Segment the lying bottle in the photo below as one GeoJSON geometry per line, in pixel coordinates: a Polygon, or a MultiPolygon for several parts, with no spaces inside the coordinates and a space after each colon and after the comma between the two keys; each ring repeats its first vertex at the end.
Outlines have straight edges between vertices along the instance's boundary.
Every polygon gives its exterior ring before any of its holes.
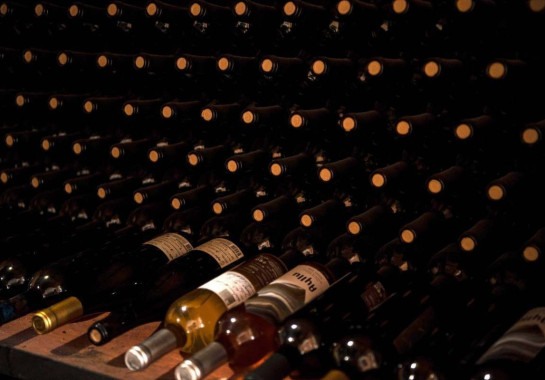
{"type": "MultiPolygon", "coordinates": [[[[335,365],[330,353],[331,343],[349,329],[353,321],[358,325],[364,325],[366,320],[372,318],[379,313],[386,315],[396,309],[403,310],[407,317],[412,310],[403,308],[409,305],[408,301],[418,293],[414,284],[406,280],[401,270],[390,264],[382,264],[362,263],[352,275],[335,285],[335,289],[327,292],[286,319],[278,331],[279,347],[259,365],[243,374],[246,380],[263,380],[282,379],[288,376],[299,379],[317,379],[335,365]]],[[[381,250],[399,250],[405,247],[396,239],[396,244],[389,242],[383,246],[381,250]]]]}
{"type": "Polygon", "coordinates": [[[43,266],[32,274],[26,290],[0,303],[0,323],[4,323],[41,308],[47,307],[61,300],[79,289],[90,286],[86,281],[94,272],[99,273],[98,269],[107,265],[116,254],[120,254],[126,250],[130,251],[136,249],[139,244],[157,233],[157,229],[161,224],[166,212],[165,207],[157,204],[152,204],[135,209],[129,217],[126,226],[117,230],[108,243],[98,249],[88,249],[84,248],[66,257],[43,266]]]}
{"type": "Polygon", "coordinates": [[[195,380],[204,378],[214,370],[220,366],[227,363],[236,373],[252,365],[277,348],[276,333],[280,324],[292,314],[328,290],[334,283],[350,273],[351,269],[348,261],[341,258],[333,258],[324,264],[317,261],[309,261],[298,265],[287,272],[261,289],[253,296],[240,305],[222,314],[215,327],[215,340],[204,348],[198,351],[178,365],[175,370],[175,375],[178,380],[187,379],[195,380]]]}
{"type": "Polygon", "coordinates": [[[468,371],[474,370],[474,363],[500,335],[525,312],[535,305],[535,301],[540,299],[539,293],[542,286],[539,266],[534,263],[525,263],[518,251],[508,251],[500,256],[480,277],[480,291],[464,311],[460,322],[450,329],[440,328],[414,348],[396,366],[396,377],[401,380],[419,379],[436,377],[440,379],[445,378],[468,378],[468,371]]]}
{"type": "Polygon", "coordinates": [[[26,234],[17,239],[12,239],[6,242],[13,248],[6,248],[0,260],[0,298],[8,298],[24,290],[28,283],[33,273],[46,264],[53,262],[76,252],[83,247],[96,249],[113,237],[114,231],[123,226],[127,219],[129,212],[135,208],[130,198],[120,198],[115,200],[105,202],[97,207],[90,221],[80,226],[76,226],[70,234],[62,230],[56,229],[45,231],[38,231],[31,235],[26,234]]]}
{"type": "MultiPolygon", "coordinates": [[[[165,317],[167,310],[172,303],[187,292],[191,291],[205,282],[223,273],[224,269],[216,263],[205,261],[199,266],[203,269],[200,273],[188,273],[189,269],[184,265],[180,265],[171,270],[167,268],[148,286],[133,299],[112,309],[107,317],[93,324],[88,330],[88,336],[91,342],[96,345],[102,345],[136,326],[152,321],[162,321],[165,317]]],[[[243,248],[246,257],[251,257],[258,253],[271,252],[279,252],[283,232],[282,225],[277,224],[254,222],[241,227],[235,226],[234,220],[244,220],[237,214],[213,216],[206,221],[201,228],[200,235],[203,242],[218,237],[231,241],[237,241],[236,246],[243,248]]],[[[224,270],[229,270],[232,265],[227,265],[224,270]]],[[[236,259],[237,264],[242,260],[236,259]]]]}
{"type": "Polygon", "coordinates": [[[497,380],[502,379],[511,380],[523,378],[543,378],[545,371],[543,360],[544,350],[542,330],[545,310],[541,296],[541,303],[528,308],[525,313],[500,336],[476,362],[472,373],[468,379],[473,380],[497,380]]]}
{"type": "Polygon", "coordinates": [[[82,275],[88,284],[93,286],[82,286],[66,298],[50,306],[35,313],[32,318],[32,326],[37,333],[42,334],[49,332],[84,315],[101,311],[106,311],[110,306],[129,298],[135,294],[164,266],[190,252],[196,239],[196,234],[187,233],[187,231],[198,231],[199,225],[203,218],[198,216],[203,214],[203,209],[190,209],[180,213],[171,214],[166,222],[181,229],[156,234],[149,240],[142,243],[140,247],[115,254],[105,263],[97,265],[93,272],[83,271],[82,275]],[[180,222],[172,221],[179,218],[180,222]]]}
{"type": "Polygon", "coordinates": [[[171,351],[178,348],[187,353],[195,352],[203,348],[214,340],[214,328],[219,317],[226,311],[239,305],[269,283],[283,274],[306,258],[303,254],[295,250],[289,250],[278,256],[270,253],[262,253],[248,260],[236,267],[218,276],[210,281],[187,293],[172,303],[167,312],[161,328],[141,343],[130,348],[125,355],[125,365],[132,370],[138,370],[146,368],[149,364],[171,351]]]}
{"type": "MultiPolygon", "coordinates": [[[[73,196],[54,190],[50,194],[52,197],[47,196],[40,201],[45,207],[50,206],[50,210],[57,207],[52,203],[57,201],[61,202],[56,210],[51,215],[43,216],[41,221],[24,220],[32,215],[23,212],[8,222],[14,225],[21,223],[19,227],[19,232],[6,236],[2,241],[2,256],[6,255],[38,245],[40,236],[45,237],[50,233],[49,238],[52,242],[56,239],[61,240],[72,232],[76,227],[86,223],[89,221],[99,202],[93,194],[84,194],[73,196]]],[[[36,215],[36,219],[40,216],[36,215]]]]}

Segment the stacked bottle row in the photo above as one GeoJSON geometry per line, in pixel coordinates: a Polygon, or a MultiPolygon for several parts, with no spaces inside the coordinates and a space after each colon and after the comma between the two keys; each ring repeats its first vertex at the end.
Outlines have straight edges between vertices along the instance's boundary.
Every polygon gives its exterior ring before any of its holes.
{"type": "Polygon", "coordinates": [[[543,376],[541,339],[530,331],[541,331],[544,231],[542,190],[544,113],[536,93],[545,84],[538,44],[545,14],[544,1],[377,1],[236,1],[229,3],[200,0],[193,2],[3,2],[0,6],[0,117],[2,122],[0,147],[0,323],[31,313],[33,331],[42,335],[99,310],[110,315],[88,327],[87,336],[93,345],[116,344],[125,332],[149,321],[162,321],[159,329],[146,340],[125,349],[127,370],[144,370],[160,357],[178,348],[186,359],[174,370],[177,379],[199,379],[227,363],[240,379],[296,378],[497,379],[543,376]]]}

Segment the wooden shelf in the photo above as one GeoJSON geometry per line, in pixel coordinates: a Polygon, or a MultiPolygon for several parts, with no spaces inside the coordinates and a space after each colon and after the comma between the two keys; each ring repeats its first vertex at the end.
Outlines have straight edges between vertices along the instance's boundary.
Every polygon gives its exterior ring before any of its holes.
{"type": "MultiPolygon", "coordinates": [[[[20,379],[97,379],[133,379],[137,380],[174,379],[174,369],[183,359],[182,354],[176,350],[162,357],[144,370],[133,372],[126,368],[123,359],[126,350],[150,336],[160,322],[149,323],[131,330],[102,346],[96,346],[89,342],[86,333],[89,326],[108,315],[104,313],[62,326],[48,334],[38,335],[31,326],[32,313],[0,326],[0,374],[20,379]]],[[[228,366],[223,366],[208,376],[207,380],[227,379],[234,374],[228,366]]]]}

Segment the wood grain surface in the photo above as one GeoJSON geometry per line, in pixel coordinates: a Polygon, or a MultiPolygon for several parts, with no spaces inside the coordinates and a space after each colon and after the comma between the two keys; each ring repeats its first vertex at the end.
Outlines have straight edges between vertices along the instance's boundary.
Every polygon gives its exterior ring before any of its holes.
{"type": "MultiPolygon", "coordinates": [[[[62,326],[48,334],[38,335],[31,326],[32,313],[0,326],[0,373],[18,379],[61,379],[65,380],[80,379],[136,379],[140,380],[167,379],[175,379],[173,370],[183,359],[182,353],[175,350],[164,356],[142,371],[131,371],[125,367],[123,358],[126,350],[150,336],[157,327],[159,322],[148,323],[131,330],[102,346],[94,346],[88,339],[86,333],[89,326],[105,317],[108,313],[102,313],[62,326]]],[[[208,376],[207,380],[229,379],[234,374],[228,366],[223,366],[208,376]]]]}

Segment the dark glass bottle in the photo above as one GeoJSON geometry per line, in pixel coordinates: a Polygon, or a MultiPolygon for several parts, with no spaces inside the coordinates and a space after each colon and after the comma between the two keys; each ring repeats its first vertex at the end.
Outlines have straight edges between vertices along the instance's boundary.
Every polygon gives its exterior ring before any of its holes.
{"type": "Polygon", "coordinates": [[[381,34],[380,29],[381,24],[384,23],[385,16],[382,7],[370,1],[354,0],[340,0],[335,3],[333,14],[327,29],[324,33],[327,46],[332,45],[341,45],[342,51],[351,50],[355,50],[359,52],[362,49],[376,46],[378,38],[381,34]],[[367,44],[361,44],[361,36],[367,36],[367,44]]]}
{"type": "Polygon", "coordinates": [[[242,0],[233,3],[232,8],[234,15],[234,31],[237,48],[247,51],[258,51],[259,47],[267,43],[274,44],[276,41],[276,31],[281,22],[281,13],[277,5],[261,1],[247,0],[242,0]]]}
{"type": "MultiPolygon", "coordinates": [[[[41,334],[47,333],[59,327],[76,319],[82,315],[109,309],[108,308],[131,298],[161,270],[167,264],[185,255],[193,249],[192,241],[196,237],[181,230],[156,233],[151,239],[143,242],[139,247],[116,254],[108,262],[98,266],[93,273],[82,272],[86,275],[86,280],[95,284],[94,286],[79,290],[68,297],[44,309],[38,311],[33,315],[32,322],[35,331],[41,334]]],[[[177,226],[192,227],[193,231],[200,229],[195,217],[194,220],[185,224],[181,223],[177,226]]],[[[175,214],[168,216],[170,225],[174,226],[177,222],[171,220],[179,216],[175,214]]],[[[163,227],[167,224],[166,220],[163,227]]]]}
{"type": "MultiPolygon", "coordinates": [[[[119,305],[111,312],[109,316],[90,327],[88,333],[90,340],[97,345],[102,345],[137,325],[154,320],[162,320],[170,305],[181,296],[219,275],[245,262],[258,254],[268,252],[278,252],[279,246],[279,238],[277,234],[277,230],[269,225],[245,224],[248,219],[244,219],[235,213],[227,216],[217,216],[206,220],[198,233],[198,250],[172,262],[170,266],[161,271],[141,292],[129,302],[119,305]],[[202,269],[196,273],[195,266],[202,269]]],[[[141,357],[145,360],[140,362],[135,358],[131,359],[131,368],[140,369],[147,365],[147,360],[153,359],[141,357]]],[[[172,342],[170,338],[162,342],[169,347],[172,342]]]]}
{"type": "Polygon", "coordinates": [[[130,199],[121,198],[104,202],[92,209],[86,210],[82,207],[71,210],[71,214],[84,215],[89,215],[87,222],[74,223],[74,227],[68,232],[58,228],[53,228],[46,231],[40,229],[26,235],[6,241],[6,245],[15,246],[12,250],[6,247],[0,263],[0,278],[1,288],[0,293],[4,299],[15,295],[25,290],[32,275],[39,269],[49,263],[53,262],[83,249],[97,249],[112,236],[112,232],[121,227],[127,221],[129,213],[134,207],[130,199]]]}
{"type": "Polygon", "coordinates": [[[130,348],[125,355],[125,363],[130,370],[141,370],[157,359],[176,347],[187,353],[196,352],[212,342],[214,338],[214,329],[217,321],[224,312],[237,306],[252,296],[263,287],[306,259],[304,255],[296,251],[288,251],[281,254],[272,252],[262,253],[245,261],[235,268],[223,273],[193,290],[186,293],[172,303],[166,312],[161,328],[148,338],[139,344],[130,348]],[[192,325],[196,319],[201,320],[206,319],[206,323],[201,323],[198,329],[194,329],[189,333],[187,327],[192,325]],[[230,285],[232,281],[241,284],[247,284],[242,292],[233,289],[230,285]],[[142,361],[142,351],[153,353],[142,361]]]}
{"type": "Polygon", "coordinates": [[[303,43],[309,51],[316,51],[319,45],[316,39],[311,38],[311,36],[319,36],[323,30],[327,28],[329,17],[328,9],[325,5],[302,1],[286,1],[281,3],[282,21],[278,28],[280,43],[284,51],[292,53],[299,44],[303,43]]]}
{"type": "Polygon", "coordinates": [[[281,323],[292,314],[325,292],[337,281],[350,273],[350,265],[343,259],[335,258],[323,264],[313,261],[299,264],[263,288],[242,304],[222,314],[215,327],[215,340],[204,348],[194,353],[176,367],[176,377],[180,379],[199,379],[204,377],[221,365],[228,363],[233,370],[237,372],[252,365],[277,348],[276,332],[281,323]],[[296,300],[289,289],[299,289],[306,295],[296,300]],[[245,335],[250,334],[252,338],[243,340],[235,338],[244,331],[245,335]]]}
{"type": "Polygon", "coordinates": [[[156,29],[161,32],[163,38],[167,38],[169,42],[180,40],[186,41],[185,36],[189,33],[191,21],[188,14],[188,10],[187,6],[179,4],[174,4],[167,2],[158,0],[156,1],[147,1],[144,14],[151,22],[156,29]]]}
{"type": "Polygon", "coordinates": [[[88,289],[86,279],[90,281],[97,273],[101,273],[99,268],[106,268],[117,252],[134,251],[141,242],[147,236],[155,234],[165,216],[167,209],[157,204],[151,204],[134,210],[128,217],[127,226],[116,231],[115,236],[110,238],[108,243],[96,249],[82,249],[66,257],[45,265],[33,273],[26,290],[4,301],[1,306],[3,319],[2,323],[6,322],[28,313],[54,304],[70,296],[88,289]]]}
{"type": "Polygon", "coordinates": [[[173,100],[163,103],[160,110],[160,114],[163,119],[169,121],[173,123],[177,123],[184,124],[187,122],[193,122],[199,119],[200,115],[200,110],[204,105],[201,101],[196,99],[192,100],[173,100]]]}
{"type": "MultiPolygon", "coordinates": [[[[401,379],[408,379],[420,373],[418,366],[422,365],[420,376],[434,375],[446,377],[469,378],[476,368],[475,363],[492,344],[514,323],[528,310],[536,306],[540,299],[538,294],[542,281],[539,277],[540,268],[533,263],[524,262],[518,249],[514,251],[505,251],[484,270],[477,269],[476,288],[473,298],[468,304],[462,318],[455,323],[439,325],[439,328],[410,353],[398,366],[397,372],[401,379]]],[[[490,367],[486,373],[492,378],[510,378],[499,368],[495,371],[490,367]]],[[[445,270],[453,264],[455,273],[458,264],[445,262],[445,270]]],[[[456,261],[460,262],[464,255],[462,253],[456,261]]],[[[464,257],[469,263],[470,258],[464,257]]],[[[483,370],[480,375],[485,375],[483,370]]]]}
{"type": "Polygon", "coordinates": [[[146,181],[146,180],[137,176],[128,175],[130,176],[113,177],[109,180],[97,185],[96,191],[97,195],[100,199],[114,199],[118,197],[123,197],[132,194],[134,190],[143,185],[142,181],[146,181]]]}
{"type": "Polygon", "coordinates": [[[202,0],[189,2],[188,8],[188,12],[190,19],[192,36],[199,41],[202,41],[215,50],[221,47],[225,41],[225,37],[229,35],[230,29],[234,24],[234,15],[230,6],[212,1],[202,0]]]}

